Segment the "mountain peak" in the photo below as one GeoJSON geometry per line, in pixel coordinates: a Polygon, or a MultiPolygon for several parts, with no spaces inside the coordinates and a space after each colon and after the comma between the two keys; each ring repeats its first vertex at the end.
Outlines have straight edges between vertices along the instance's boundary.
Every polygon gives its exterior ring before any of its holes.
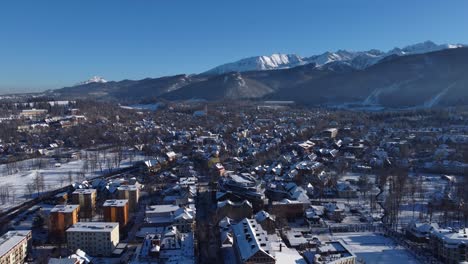
{"type": "Polygon", "coordinates": [[[342,49],[335,51],[327,51],[321,54],[303,58],[295,54],[285,54],[277,53],[267,56],[256,56],[243,59],[230,63],[224,64],[207,71],[201,74],[216,75],[232,72],[256,71],[282,69],[294,67],[307,64],[313,64],[317,67],[322,67],[327,64],[331,63],[335,64],[343,63],[356,69],[362,70],[377,63],[390,56],[402,56],[432,52],[447,49],[466,47],[466,45],[458,44],[443,44],[439,45],[429,40],[400,48],[397,47],[389,51],[385,52],[377,49],[373,49],[366,51],[350,51],[342,49]]]}
{"type": "Polygon", "coordinates": [[[433,42],[433,41],[428,40],[426,41],[406,46],[402,48],[397,48],[397,47],[386,53],[390,55],[391,55],[395,54],[400,56],[404,55],[408,55],[419,54],[437,51],[447,49],[465,47],[465,45],[461,44],[440,44],[440,45],[433,42]]]}
{"type": "Polygon", "coordinates": [[[234,62],[221,65],[214,68],[203,73],[204,74],[222,74],[230,72],[240,72],[260,70],[268,70],[281,69],[293,67],[303,64],[303,61],[301,57],[295,54],[287,54],[276,53],[269,55],[255,56],[239,60],[234,62]]]}
{"type": "Polygon", "coordinates": [[[75,86],[88,84],[93,83],[107,83],[108,81],[103,78],[99,76],[93,76],[93,77],[85,81],[77,83],[75,86]]]}

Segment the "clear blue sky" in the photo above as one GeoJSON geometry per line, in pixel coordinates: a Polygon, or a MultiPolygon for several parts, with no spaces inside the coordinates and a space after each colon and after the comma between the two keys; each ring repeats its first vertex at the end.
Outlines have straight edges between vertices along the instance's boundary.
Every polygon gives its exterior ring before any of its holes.
{"type": "Polygon", "coordinates": [[[468,1],[410,0],[340,0],[305,0],[301,1],[249,0],[224,1],[220,0],[126,0],[45,0],[12,0],[0,2],[0,92],[45,90],[70,85],[98,74],[109,80],[136,79],[183,73],[198,73],[220,64],[250,56],[277,53],[295,53],[306,56],[337,49],[364,50],[374,48],[385,50],[431,39],[437,43],[468,43],[468,1]]]}

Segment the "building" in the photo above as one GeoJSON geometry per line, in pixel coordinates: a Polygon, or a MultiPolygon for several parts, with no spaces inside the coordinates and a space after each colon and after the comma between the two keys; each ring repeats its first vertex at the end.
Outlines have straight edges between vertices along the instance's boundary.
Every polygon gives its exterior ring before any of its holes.
{"type": "Polygon", "coordinates": [[[123,185],[119,187],[118,186],[117,191],[118,199],[127,199],[129,204],[129,210],[130,212],[134,212],[138,210],[139,194],[139,189],[137,185],[123,185]]]}
{"type": "Polygon", "coordinates": [[[56,205],[51,211],[49,217],[49,239],[54,240],[61,240],[65,238],[65,232],[67,228],[78,222],[79,218],[79,214],[80,206],[78,205],[56,205]]]}
{"type": "Polygon", "coordinates": [[[324,130],[322,133],[323,136],[327,138],[333,139],[337,136],[338,132],[338,129],[336,128],[331,128],[324,130]]]}
{"type": "Polygon", "coordinates": [[[331,242],[326,242],[317,247],[316,252],[308,251],[304,252],[304,258],[308,264],[324,264],[328,263],[333,264],[352,264],[356,263],[356,256],[344,246],[341,242],[337,241],[329,241],[331,242]]]}
{"type": "Polygon", "coordinates": [[[32,236],[32,232],[29,230],[22,231],[10,231],[0,237],[0,264],[15,264],[24,263],[27,256],[30,243],[32,236]]]}
{"type": "Polygon", "coordinates": [[[193,233],[181,233],[175,226],[169,226],[152,233],[147,233],[141,246],[137,246],[134,262],[137,263],[184,263],[191,264],[195,263],[194,240],[193,233]]]}
{"type": "Polygon", "coordinates": [[[231,193],[249,200],[250,201],[258,200],[263,201],[265,197],[263,188],[261,188],[260,184],[255,178],[255,177],[248,173],[237,174],[225,172],[225,175],[219,179],[218,184],[220,191],[225,192],[231,193]]]}
{"type": "Polygon", "coordinates": [[[357,187],[352,185],[349,182],[343,181],[339,182],[338,181],[336,188],[338,198],[343,198],[348,199],[357,198],[358,196],[358,194],[357,187]]]}
{"type": "Polygon", "coordinates": [[[180,207],[176,205],[153,205],[145,212],[146,216],[145,221],[145,226],[158,227],[162,227],[173,226],[177,228],[180,232],[186,233],[192,231],[192,226],[194,222],[195,218],[195,211],[190,208],[180,207]]]}
{"type": "Polygon", "coordinates": [[[324,204],[324,209],[325,215],[328,219],[333,221],[340,222],[345,218],[345,205],[341,203],[328,203],[324,204]]]}
{"type": "Polygon", "coordinates": [[[96,206],[96,201],[97,193],[96,189],[76,189],[72,194],[72,203],[75,204],[79,204],[80,206],[80,217],[83,218],[92,218],[94,214],[96,206]]]}
{"type": "Polygon", "coordinates": [[[66,192],[63,192],[56,194],[53,199],[56,204],[66,204],[68,200],[68,193],[66,192]]]}
{"type": "Polygon", "coordinates": [[[166,218],[170,219],[167,221],[172,221],[172,217],[174,214],[180,207],[176,205],[170,204],[172,205],[167,204],[169,205],[153,205],[148,208],[145,213],[147,219],[161,219],[166,218]]]}
{"type": "Polygon", "coordinates": [[[459,230],[453,229],[444,229],[434,228],[431,233],[430,238],[430,246],[434,255],[444,263],[451,264],[455,264],[462,263],[468,261],[468,228],[464,228],[459,230]]]}
{"type": "Polygon", "coordinates": [[[258,212],[255,215],[255,219],[262,227],[268,234],[273,234],[275,231],[275,227],[276,225],[275,220],[275,216],[270,215],[269,213],[263,210],[258,212]]]}
{"type": "Polygon", "coordinates": [[[125,227],[127,225],[128,221],[129,208],[128,207],[128,200],[106,200],[103,205],[104,217],[104,221],[107,222],[117,222],[119,223],[121,228],[125,227]]]}
{"type": "Polygon", "coordinates": [[[51,258],[50,260],[49,258],[48,264],[81,264],[79,259],[74,258],[51,258]]]}
{"type": "Polygon", "coordinates": [[[29,118],[33,119],[34,118],[38,118],[44,116],[48,113],[48,110],[46,109],[36,109],[32,108],[34,109],[26,109],[21,111],[20,116],[24,118],[29,118]]]}
{"type": "Polygon", "coordinates": [[[430,235],[431,233],[434,229],[438,229],[439,227],[437,223],[424,223],[414,221],[410,223],[409,223],[406,229],[405,233],[408,238],[413,241],[421,243],[425,243],[429,242],[430,235]]]}
{"type": "Polygon", "coordinates": [[[280,201],[276,201],[272,202],[271,207],[271,213],[277,217],[286,218],[295,218],[302,217],[307,207],[309,206],[310,202],[308,203],[302,201],[294,200],[284,199],[280,201]]]}
{"type": "Polygon", "coordinates": [[[103,222],[81,222],[75,224],[66,230],[67,241],[67,247],[70,252],[74,252],[78,249],[80,249],[92,256],[110,256],[119,242],[119,223],[103,222]]]}
{"type": "Polygon", "coordinates": [[[230,200],[226,200],[224,201],[219,201],[217,204],[217,219],[221,219],[227,216],[228,217],[235,220],[240,220],[244,218],[249,218],[252,216],[253,210],[252,205],[248,200],[244,200],[240,202],[234,202],[230,200]]]}
{"type": "Polygon", "coordinates": [[[246,264],[261,263],[274,264],[276,262],[267,234],[257,222],[255,219],[249,219],[245,218],[238,223],[232,226],[234,241],[234,249],[238,263],[246,264]]]}

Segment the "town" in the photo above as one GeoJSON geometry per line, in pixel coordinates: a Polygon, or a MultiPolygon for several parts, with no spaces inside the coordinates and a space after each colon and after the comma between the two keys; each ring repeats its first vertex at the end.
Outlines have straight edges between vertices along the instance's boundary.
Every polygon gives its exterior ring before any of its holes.
{"type": "Polygon", "coordinates": [[[199,263],[259,263],[298,264],[326,263],[343,264],[367,263],[461,263],[468,260],[468,110],[465,106],[442,109],[413,109],[389,111],[359,111],[309,107],[290,101],[238,101],[226,102],[186,101],[131,105],[77,99],[58,101],[51,97],[1,97],[0,107],[0,263],[47,263],[51,264],[124,263],[194,264],[199,263]]]}

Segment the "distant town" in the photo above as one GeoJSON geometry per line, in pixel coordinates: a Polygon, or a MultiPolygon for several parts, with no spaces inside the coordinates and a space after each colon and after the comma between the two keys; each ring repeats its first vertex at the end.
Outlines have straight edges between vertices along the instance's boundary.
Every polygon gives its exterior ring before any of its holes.
{"type": "Polygon", "coordinates": [[[37,263],[62,264],[111,264],[124,263],[193,264],[204,263],[247,264],[256,263],[279,264],[436,263],[466,263],[468,257],[468,107],[460,107],[380,111],[319,108],[301,105],[293,101],[214,101],[192,100],[129,105],[85,99],[59,101],[43,96],[3,96],[0,103],[0,264],[37,263]]]}

